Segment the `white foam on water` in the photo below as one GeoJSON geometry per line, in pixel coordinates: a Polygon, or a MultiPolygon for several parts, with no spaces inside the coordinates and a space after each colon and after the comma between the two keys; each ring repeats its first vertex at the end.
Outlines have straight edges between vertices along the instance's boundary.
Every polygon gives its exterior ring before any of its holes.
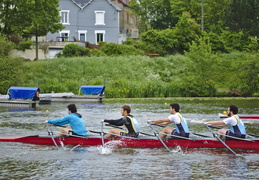
{"type": "Polygon", "coordinates": [[[100,154],[108,155],[112,153],[114,148],[119,145],[122,145],[122,142],[119,140],[115,140],[113,141],[109,141],[104,144],[104,146],[97,147],[98,150],[100,154]]]}
{"type": "Polygon", "coordinates": [[[180,154],[184,155],[184,153],[181,147],[180,146],[176,146],[173,150],[170,151],[175,154],[182,153],[180,154]]]}
{"type": "Polygon", "coordinates": [[[107,155],[111,154],[112,152],[112,148],[104,146],[105,147],[101,146],[96,148],[98,149],[98,150],[100,154],[107,155]]]}

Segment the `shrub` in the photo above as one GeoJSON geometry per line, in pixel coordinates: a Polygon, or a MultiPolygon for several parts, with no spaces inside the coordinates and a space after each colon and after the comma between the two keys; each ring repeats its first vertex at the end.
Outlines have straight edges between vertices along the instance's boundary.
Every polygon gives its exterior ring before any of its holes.
{"type": "MultiPolygon", "coordinates": [[[[76,44],[69,44],[65,45],[65,46],[62,52],[62,56],[67,57],[72,57],[85,56],[89,56],[90,54],[90,49],[82,47],[83,46],[79,46],[76,44]]],[[[60,53],[59,56],[60,58],[60,53]]]]}
{"type": "Polygon", "coordinates": [[[90,49],[90,56],[97,56],[97,57],[101,56],[105,56],[105,53],[97,49],[90,49]]]}
{"type": "Polygon", "coordinates": [[[107,55],[110,56],[127,55],[144,55],[144,51],[137,49],[133,46],[129,45],[118,44],[114,43],[110,43],[105,45],[99,49],[107,55]]]}
{"type": "Polygon", "coordinates": [[[32,41],[30,40],[23,40],[25,39],[21,40],[17,46],[16,45],[16,49],[20,50],[24,50],[23,51],[27,49],[30,49],[32,44],[32,41]]]}
{"type": "Polygon", "coordinates": [[[13,44],[4,37],[0,35],[0,57],[3,56],[1,57],[6,56],[8,56],[10,52],[13,48],[13,44]]]}
{"type": "Polygon", "coordinates": [[[0,93],[5,94],[10,86],[12,86],[20,82],[21,79],[22,81],[23,75],[23,74],[21,70],[22,66],[22,60],[19,58],[11,58],[7,56],[5,57],[1,57],[0,60],[0,65],[1,63],[0,70],[0,93]]]}

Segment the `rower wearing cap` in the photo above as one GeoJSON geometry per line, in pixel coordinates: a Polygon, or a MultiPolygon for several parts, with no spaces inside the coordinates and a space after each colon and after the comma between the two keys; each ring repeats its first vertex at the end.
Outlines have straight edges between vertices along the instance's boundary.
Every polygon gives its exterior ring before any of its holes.
{"type": "Polygon", "coordinates": [[[168,118],[153,120],[147,120],[148,123],[155,124],[165,125],[169,124],[174,123],[175,128],[169,127],[168,126],[163,128],[159,136],[162,138],[165,138],[166,136],[171,134],[176,136],[189,137],[189,131],[188,126],[186,121],[179,112],[180,108],[180,105],[177,103],[171,103],[170,106],[170,114],[171,114],[168,118]]]}

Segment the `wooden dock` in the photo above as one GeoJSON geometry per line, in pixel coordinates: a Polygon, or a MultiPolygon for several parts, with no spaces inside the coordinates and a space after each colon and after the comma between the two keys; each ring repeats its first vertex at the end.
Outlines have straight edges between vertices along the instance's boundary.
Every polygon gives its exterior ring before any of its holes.
{"type": "Polygon", "coordinates": [[[40,99],[43,100],[50,100],[52,102],[103,102],[103,100],[104,96],[100,95],[76,95],[72,93],[51,93],[47,94],[40,94],[40,99]]]}
{"type": "Polygon", "coordinates": [[[36,108],[36,106],[37,102],[30,100],[10,100],[0,99],[0,107],[10,108],[11,107],[22,108],[26,107],[27,108],[36,108]]]}

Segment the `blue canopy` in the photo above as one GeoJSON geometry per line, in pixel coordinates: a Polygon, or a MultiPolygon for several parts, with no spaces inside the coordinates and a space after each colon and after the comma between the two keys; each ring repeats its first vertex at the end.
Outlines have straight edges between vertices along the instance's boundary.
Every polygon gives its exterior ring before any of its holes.
{"type": "Polygon", "coordinates": [[[105,86],[101,85],[84,85],[79,88],[81,89],[83,94],[90,95],[102,95],[104,92],[105,86]]]}
{"type": "Polygon", "coordinates": [[[9,88],[9,92],[8,93],[10,97],[8,98],[13,99],[32,99],[34,96],[37,90],[39,90],[39,88],[37,87],[15,87],[13,86],[9,88]]]}

